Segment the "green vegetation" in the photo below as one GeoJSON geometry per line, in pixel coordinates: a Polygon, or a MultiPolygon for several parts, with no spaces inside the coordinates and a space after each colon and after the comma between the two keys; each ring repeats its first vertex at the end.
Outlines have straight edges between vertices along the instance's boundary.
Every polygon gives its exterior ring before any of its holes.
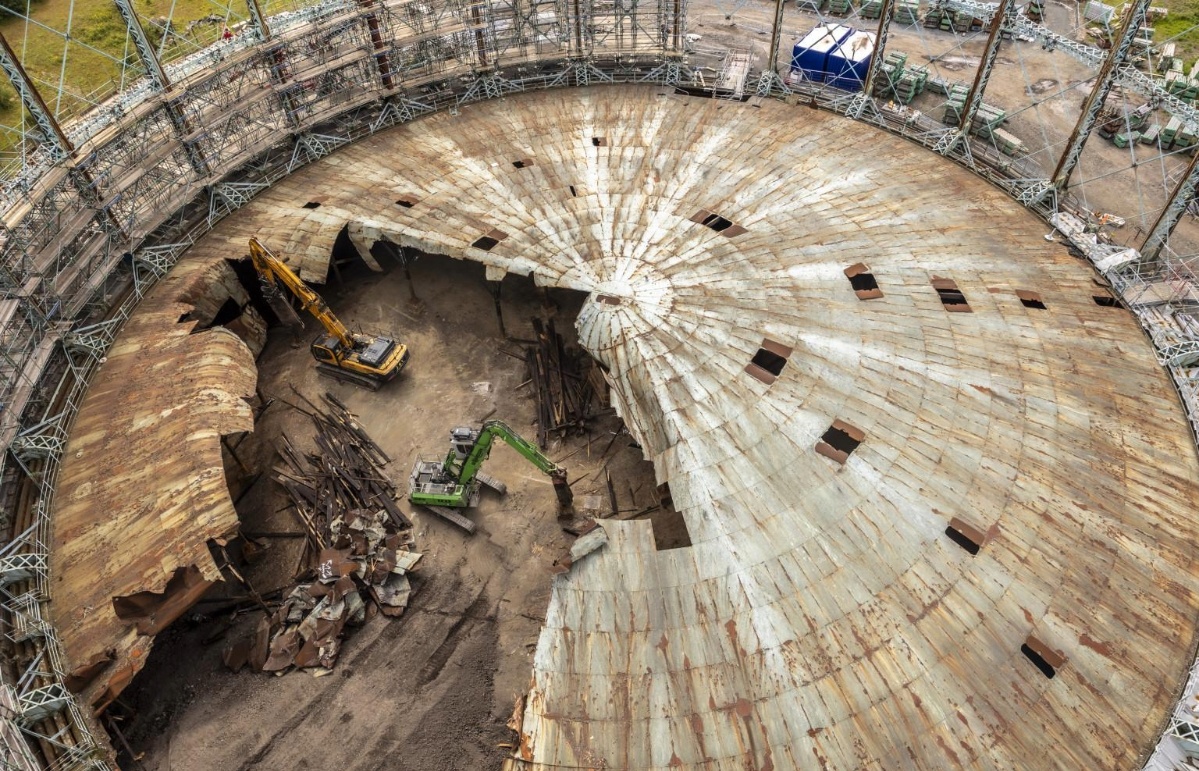
{"type": "Polygon", "coordinates": [[[1154,24],[1154,42],[1158,45],[1165,42],[1172,41],[1176,43],[1176,55],[1184,59],[1188,66],[1199,56],[1199,0],[1167,0],[1161,4],[1169,9],[1169,15],[1154,24]]]}

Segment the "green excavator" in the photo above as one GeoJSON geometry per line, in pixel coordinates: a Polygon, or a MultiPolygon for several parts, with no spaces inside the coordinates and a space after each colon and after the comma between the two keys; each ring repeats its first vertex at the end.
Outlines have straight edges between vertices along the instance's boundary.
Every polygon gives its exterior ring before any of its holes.
{"type": "Polygon", "coordinates": [[[436,514],[471,533],[476,529],[475,523],[454,510],[472,507],[478,504],[481,484],[490,487],[502,495],[507,492],[506,484],[480,471],[488,457],[495,439],[501,439],[551,478],[558,501],[560,518],[572,514],[573,494],[567,482],[567,471],[545,457],[537,447],[520,436],[502,421],[492,420],[483,423],[480,428],[456,427],[451,432],[451,447],[444,460],[426,460],[418,458],[411,473],[409,500],[412,504],[424,506],[436,514]]]}

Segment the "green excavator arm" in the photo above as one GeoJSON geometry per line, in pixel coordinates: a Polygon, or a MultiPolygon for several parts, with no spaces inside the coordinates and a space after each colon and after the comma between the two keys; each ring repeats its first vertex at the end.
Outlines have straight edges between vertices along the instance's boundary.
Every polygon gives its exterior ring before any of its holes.
{"type": "Polygon", "coordinates": [[[484,423],[481,428],[479,436],[467,457],[463,460],[461,469],[458,473],[459,484],[468,485],[474,480],[483,464],[488,458],[495,438],[501,439],[544,473],[552,477],[556,475],[565,475],[566,472],[542,454],[536,446],[523,438],[502,421],[492,420],[484,423]]]}

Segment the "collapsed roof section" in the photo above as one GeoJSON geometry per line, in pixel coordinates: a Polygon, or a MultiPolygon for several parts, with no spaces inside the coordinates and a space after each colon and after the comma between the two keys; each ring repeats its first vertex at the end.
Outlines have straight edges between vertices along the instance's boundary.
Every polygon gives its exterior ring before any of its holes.
{"type": "Polygon", "coordinates": [[[265,328],[229,265],[221,258],[185,261],[158,285],[123,329],[93,381],[71,431],[54,500],[51,570],[54,577],[51,613],[73,671],[67,683],[89,704],[100,707],[111,701],[143,666],[154,636],[195,602],[221,573],[209,554],[208,540],[231,536],[239,525],[224,474],[220,437],[253,429],[251,410],[244,398],[254,395],[256,372],[250,346],[259,351],[265,340],[265,328]],[[243,309],[230,328],[206,328],[229,301],[243,309]]]}

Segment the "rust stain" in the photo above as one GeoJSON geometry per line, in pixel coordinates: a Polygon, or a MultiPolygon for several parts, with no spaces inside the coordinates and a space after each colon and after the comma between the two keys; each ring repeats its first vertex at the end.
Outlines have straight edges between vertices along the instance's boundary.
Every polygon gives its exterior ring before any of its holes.
{"type": "Polygon", "coordinates": [[[1111,657],[1111,649],[1106,643],[1096,640],[1085,633],[1082,633],[1079,638],[1079,644],[1091,649],[1103,656],[1109,658],[1111,657]]]}
{"type": "Polygon", "coordinates": [[[952,758],[953,763],[953,767],[961,767],[961,761],[956,753],[945,741],[944,737],[937,733],[936,737],[936,741],[938,745],[948,756],[952,758]]]}

